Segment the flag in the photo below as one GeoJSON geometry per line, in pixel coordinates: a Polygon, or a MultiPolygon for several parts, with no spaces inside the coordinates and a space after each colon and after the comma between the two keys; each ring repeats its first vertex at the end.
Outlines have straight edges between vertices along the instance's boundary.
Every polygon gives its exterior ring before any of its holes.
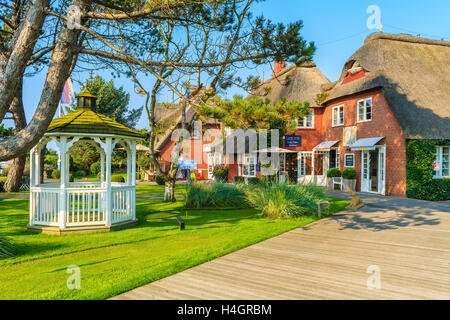
{"type": "Polygon", "coordinates": [[[74,91],[73,88],[71,78],[70,80],[70,76],[66,81],[62,94],[61,99],[61,104],[70,104],[75,103],[74,91]]]}

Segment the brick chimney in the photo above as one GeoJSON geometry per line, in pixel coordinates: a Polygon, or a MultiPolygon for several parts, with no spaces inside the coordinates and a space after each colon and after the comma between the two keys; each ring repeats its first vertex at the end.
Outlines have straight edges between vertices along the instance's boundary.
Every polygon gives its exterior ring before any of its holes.
{"type": "Polygon", "coordinates": [[[286,61],[282,60],[284,61],[275,61],[274,64],[274,68],[272,76],[274,76],[285,69],[286,67],[286,61]]]}

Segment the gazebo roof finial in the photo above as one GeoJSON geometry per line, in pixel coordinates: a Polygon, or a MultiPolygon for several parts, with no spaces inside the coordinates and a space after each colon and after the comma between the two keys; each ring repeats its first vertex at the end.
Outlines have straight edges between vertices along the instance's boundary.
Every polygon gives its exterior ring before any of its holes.
{"type": "Polygon", "coordinates": [[[86,97],[93,98],[97,99],[97,96],[93,95],[89,90],[86,84],[81,91],[76,97],[78,98],[79,97],[86,97]]]}

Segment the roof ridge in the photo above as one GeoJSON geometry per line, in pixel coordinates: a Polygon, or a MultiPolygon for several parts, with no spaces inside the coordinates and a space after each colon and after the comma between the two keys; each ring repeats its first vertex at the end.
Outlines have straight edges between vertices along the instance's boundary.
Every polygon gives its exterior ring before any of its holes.
{"type": "Polygon", "coordinates": [[[381,33],[372,33],[365,39],[364,45],[371,41],[378,40],[388,40],[406,42],[418,44],[435,45],[450,47],[450,41],[438,40],[427,38],[416,37],[410,34],[403,33],[399,34],[381,33]]]}
{"type": "MultiPolygon", "coordinates": [[[[66,116],[59,118],[55,119],[55,127],[61,128],[65,127],[71,123],[79,117],[84,113],[84,110],[80,109],[74,112],[70,113],[66,116]],[[58,120],[62,121],[64,117],[70,118],[68,117],[72,115],[72,117],[66,121],[64,122],[59,126],[58,125],[58,120]]],[[[50,131],[52,130],[51,125],[51,123],[48,129],[50,131]]]]}

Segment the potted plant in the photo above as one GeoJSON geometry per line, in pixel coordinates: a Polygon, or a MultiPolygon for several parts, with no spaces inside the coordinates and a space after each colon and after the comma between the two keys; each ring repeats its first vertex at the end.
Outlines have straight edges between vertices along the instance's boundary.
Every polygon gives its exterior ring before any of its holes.
{"type": "Polygon", "coordinates": [[[342,174],[343,180],[343,187],[344,191],[350,192],[352,191],[356,191],[356,178],[357,174],[356,170],[352,169],[348,168],[350,169],[345,169],[342,174]]]}
{"type": "Polygon", "coordinates": [[[327,172],[327,186],[329,190],[333,190],[334,188],[333,183],[333,179],[342,177],[342,174],[340,170],[336,168],[330,168],[327,172]]]}
{"type": "Polygon", "coordinates": [[[225,183],[228,181],[228,168],[224,165],[216,165],[214,168],[212,173],[214,178],[216,182],[220,182],[225,183]]]}

